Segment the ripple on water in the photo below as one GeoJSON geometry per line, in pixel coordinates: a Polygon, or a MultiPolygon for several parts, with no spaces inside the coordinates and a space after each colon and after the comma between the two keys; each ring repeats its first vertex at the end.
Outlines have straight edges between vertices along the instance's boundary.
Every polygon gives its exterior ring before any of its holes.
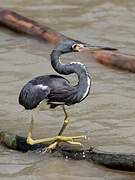
{"type": "Polygon", "coordinates": [[[0,83],[2,83],[2,84],[15,82],[24,80],[28,75],[29,74],[25,74],[21,72],[13,71],[4,71],[2,72],[1,70],[0,75],[0,83]]]}

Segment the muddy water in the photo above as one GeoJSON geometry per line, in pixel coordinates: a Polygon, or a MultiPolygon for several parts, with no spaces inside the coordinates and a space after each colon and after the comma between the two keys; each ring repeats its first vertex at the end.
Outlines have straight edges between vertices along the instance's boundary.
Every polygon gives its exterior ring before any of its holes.
{"type": "MultiPolygon", "coordinates": [[[[80,104],[69,108],[68,111],[71,118],[71,122],[64,134],[73,135],[84,134],[88,136],[88,143],[96,146],[100,149],[111,151],[126,152],[135,152],[135,89],[134,85],[135,75],[130,73],[107,68],[100,64],[81,54],[76,54],[63,57],[65,63],[76,59],[86,64],[91,75],[92,79],[92,86],[90,96],[80,104]]],[[[57,1],[53,0],[11,0],[1,0],[1,7],[10,8],[66,34],[67,35],[86,42],[99,45],[106,45],[118,48],[123,52],[127,52],[135,54],[135,12],[135,0],[117,0],[112,1],[104,0],[85,0],[71,1],[61,0],[57,1]]],[[[1,128],[22,135],[26,135],[30,119],[29,112],[22,111],[22,107],[18,105],[18,94],[24,83],[35,76],[45,74],[50,74],[54,72],[50,65],[49,56],[52,47],[32,39],[21,36],[4,29],[0,28],[0,119],[1,128]]],[[[53,179],[57,180],[90,180],[119,180],[134,180],[135,173],[122,172],[108,169],[82,161],[76,161],[66,160],[29,152],[24,154],[1,147],[0,148],[0,179],[10,180],[22,180],[26,179],[31,180],[53,179]]],[[[34,130],[34,137],[40,137],[55,135],[58,131],[62,123],[63,115],[61,109],[57,109],[54,111],[47,111],[39,114],[34,130]]],[[[69,79],[74,84],[77,78],[69,75],[69,79]]]]}

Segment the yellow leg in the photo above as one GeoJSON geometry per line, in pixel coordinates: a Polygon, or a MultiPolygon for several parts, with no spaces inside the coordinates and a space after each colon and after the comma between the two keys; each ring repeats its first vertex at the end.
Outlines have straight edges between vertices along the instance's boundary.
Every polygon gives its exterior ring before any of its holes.
{"type": "Polygon", "coordinates": [[[62,108],[63,106],[64,116],[65,114],[64,122],[58,134],[58,136],[55,136],[61,138],[61,140],[57,139],[52,143],[48,146],[48,150],[54,149],[61,141],[64,141],[64,139],[62,140],[63,137],[66,138],[65,142],[73,145],[77,145],[81,146],[83,145],[79,142],[74,142],[75,139],[79,139],[82,138],[86,139],[86,136],[82,136],[70,137],[61,136],[64,131],[66,127],[69,122],[70,119],[69,118],[65,108],[63,104],[62,108]],[[69,140],[67,139],[70,138],[69,140]]]}
{"type": "Polygon", "coordinates": [[[66,127],[69,122],[69,120],[70,120],[68,116],[65,108],[63,104],[62,108],[63,106],[64,116],[65,114],[64,121],[64,122],[61,129],[60,128],[60,133],[59,131],[58,136],[62,135],[62,134],[66,127]]]}
{"type": "Polygon", "coordinates": [[[57,136],[48,138],[44,138],[35,140],[32,138],[32,130],[33,124],[33,120],[32,118],[31,122],[27,138],[27,143],[31,145],[37,144],[41,143],[49,145],[48,144],[58,141],[59,142],[65,142],[69,143],[74,141],[72,140],[84,138],[84,136],[74,136],[70,137],[64,136],[57,136]]]}
{"type": "Polygon", "coordinates": [[[48,148],[49,149],[54,149],[57,145],[58,143],[62,142],[66,142],[70,144],[73,144],[80,145],[82,144],[78,142],[74,142],[75,139],[78,139],[85,138],[85,136],[72,136],[74,137],[61,136],[59,135],[54,137],[48,138],[39,139],[35,140],[32,138],[32,131],[34,123],[34,120],[35,116],[33,111],[32,115],[32,119],[30,125],[28,134],[27,139],[27,143],[31,145],[37,144],[39,143],[43,143],[48,145],[49,144],[50,144],[48,148]]]}

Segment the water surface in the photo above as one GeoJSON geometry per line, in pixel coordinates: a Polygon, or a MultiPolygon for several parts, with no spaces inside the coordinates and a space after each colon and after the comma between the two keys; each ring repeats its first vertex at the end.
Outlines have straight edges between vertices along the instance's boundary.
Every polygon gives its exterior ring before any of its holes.
{"type": "MultiPolygon", "coordinates": [[[[65,63],[76,60],[86,64],[91,75],[92,79],[91,95],[83,102],[72,107],[68,107],[68,111],[71,118],[71,122],[64,134],[76,135],[83,134],[88,135],[88,143],[106,151],[129,152],[135,152],[135,90],[134,85],[135,75],[130,73],[108,68],[102,65],[82,54],[71,54],[63,57],[65,63]]],[[[9,8],[65,34],[76,39],[93,44],[111,46],[118,48],[123,52],[135,54],[135,50],[134,46],[135,42],[135,0],[128,1],[116,0],[112,1],[104,0],[82,0],[75,1],[67,0],[38,0],[40,1],[32,0],[2,0],[0,7],[9,8]]],[[[51,52],[52,46],[44,44],[31,38],[20,36],[2,28],[0,30],[0,116],[1,128],[21,135],[26,136],[30,120],[29,112],[25,111],[21,112],[22,108],[18,103],[18,95],[23,85],[29,80],[38,75],[49,74],[54,73],[49,60],[49,56],[51,52]]],[[[134,180],[134,173],[122,172],[109,169],[83,161],[72,161],[34,153],[35,152],[22,153],[10,150],[1,146],[0,151],[0,179],[9,180],[22,180],[26,179],[31,180],[53,179],[57,180],[90,180],[128,180],[134,180]]],[[[63,113],[60,108],[53,111],[47,111],[40,114],[35,124],[34,133],[34,137],[38,137],[51,136],[56,134],[60,128],[63,120],[63,113]]],[[[76,76],[69,76],[68,78],[72,83],[76,82],[76,76]]]]}

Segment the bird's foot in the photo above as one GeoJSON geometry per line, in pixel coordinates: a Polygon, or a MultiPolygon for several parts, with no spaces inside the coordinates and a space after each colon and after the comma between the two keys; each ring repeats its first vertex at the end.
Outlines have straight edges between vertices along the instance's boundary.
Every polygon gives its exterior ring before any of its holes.
{"type": "Polygon", "coordinates": [[[32,139],[31,134],[32,133],[29,133],[27,139],[27,143],[31,145],[37,144],[40,143],[47,145],[49,144],[48,148],[47,146],[46,152],[50,152],[57,147],[57,146],[60,142],[64,142],[69,144],[78,146],[82,146],[83,145],[79,142],[77,142],[74,140],[81,139],[86,139],[86,136],[75,136],[71,137],[65,136],[57,136],[49,138],[38,139],[36,140],[32,139]]]}
{"type": "Polygon", "coordinates": [[[47,151],[50,151],[56,148],[57,145],[61,142],[65,142],[69,144],[80,146],[81,146],[83,145],[79,142],[77,142],[74,140],[81,139],[86,139],[86,136],[75,136],[71,137],[58,135],[58,136],[47,138],[40,139],[36,139],[36,140],[32,138],[32,133],[33,125],[34,123],[32,118],[31,123],[29,129],[28,135],[26,141],[28,142],[26,143],[30,145],[39,144],[46,144],[44,145],[48,146],[47,151]]]}
{"type": "Polygon", "coordinates": [[[64,142],[72,145],[79,146],[83,146],[82,143],[75,141],[73,140],[79,139],[83,139],[81,138],[86,139],[86,136],[75,136],[71,137],[65,136],[55,136],[57,137],[53,137],[57,139],[49,145],[46,150],[46,152],[52,152],[52,150],[53,150],[58,146],[60,142],[64,142]]]}

